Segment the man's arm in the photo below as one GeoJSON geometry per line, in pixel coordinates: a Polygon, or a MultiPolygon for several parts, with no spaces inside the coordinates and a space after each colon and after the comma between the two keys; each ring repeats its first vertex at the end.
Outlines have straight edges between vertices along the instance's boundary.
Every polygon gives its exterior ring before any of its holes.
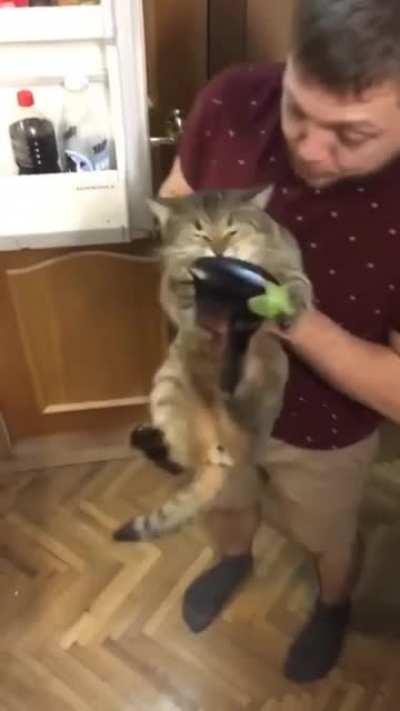
{"type": "Polygon", "coordinates": [[[349,333],[316,309],[303,314],[289,332],[281,335],[297,355],[307,363],[331,385],[348,396],[373,409],[388,418],[400,424],[400,334],[392,332],[390,346],[384,346],[361,339],[349,333]]]}
{"type": "Polygon", "coordinates": [[[184,177],[179,157],[176,157],[170,172],[160,188],[159,193],[160,197],[177,197],[187,195],[193,192],[191,188],[184,177]]]}

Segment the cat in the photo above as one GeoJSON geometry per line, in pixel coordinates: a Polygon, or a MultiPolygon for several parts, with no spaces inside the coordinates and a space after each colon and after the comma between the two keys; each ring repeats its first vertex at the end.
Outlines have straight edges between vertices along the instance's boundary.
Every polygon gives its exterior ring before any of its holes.
{"type": "Polygon", "coordinates": [[[293,321],[312,304],[312,287],[304,272],[300,250],[293,236],[265,212],[273,191],[272,187],[250,191],[227,190],[198,192],[184,197],[152,199],[149,204],[160,225],[162,270],[160,293],[161,305],[176,329],[176,335],[170,346],[167,358],[155,375],[150,398],[150,408],[153,431],[159,434],[170,464],[191,473],[191,481],[162,506],[146,515],[138,516],[125,524],[114,533],[115,540],[140,540],[153,538],[178,528],[202,511],[209,509],[229,477],[233,477],[239,468],[243,471],[256,466],[257,452],[267,442],[281,409],[288,375],[288,357],[278,338],[261,328],[252,336],[242,364],[240,377],[233,392],[228,394],[220,389],[221,372],[224,365],[220,340],[217,335],[196,324],[193,277],[191,270],[198,257],[219,255],[241,259],[264,268],[279,282],[287,285],[294,308],[293,321]]]}

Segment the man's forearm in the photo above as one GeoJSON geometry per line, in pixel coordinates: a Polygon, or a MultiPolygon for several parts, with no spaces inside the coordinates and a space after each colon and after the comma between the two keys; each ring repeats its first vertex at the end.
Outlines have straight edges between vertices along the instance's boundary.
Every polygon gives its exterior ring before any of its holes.
{"type": "Polygon", "coordinates": [[[400,423],[400,356],[391,348],[359,339],[343,329],[319,311],[313,311],[303,315],[288,334],[287,339],[294,352],[334,387],[352,398],[379,412],[386,417],[400,423]]]}

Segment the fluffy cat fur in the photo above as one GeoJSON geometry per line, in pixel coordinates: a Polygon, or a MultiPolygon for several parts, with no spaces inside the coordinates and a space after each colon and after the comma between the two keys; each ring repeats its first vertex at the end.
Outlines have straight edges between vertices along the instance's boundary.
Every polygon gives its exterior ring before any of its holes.
{"type": "Polygon", "coordinates": [[[300,251],[294,238],[265,212],[272,190],[268,188],[260,191],[229,191],[196,193],[185,197],[151,200],[150,205],[160,224],[162,240],[162,262],[161,305],[178,330],[166,360],[155,376],[150,401],[152,424],[161,431],[171,459],[191,474],[191,481],[162,506],[146,515],[135,517],[115,533],[117,540],[149,539],[178,528],[198,513],[209,508],[229,477],[234,477],[237,470],[256,466],[258,449],[265,446],[281,408],[288,372],[287,356],[278,339],[261,328],[252,337],[243,362],[240,380],[231,396],[222,392],[219,384],[222,365],[221,349],[213,336],[196,325],[194,314],[194,291],[190,269],[197,257],[221,255],[238,258],[263,267],[280,282],[287,284],[296,310],[294,318],[311,305],[312,293],[310,284],[304,273],[300,251]]]}

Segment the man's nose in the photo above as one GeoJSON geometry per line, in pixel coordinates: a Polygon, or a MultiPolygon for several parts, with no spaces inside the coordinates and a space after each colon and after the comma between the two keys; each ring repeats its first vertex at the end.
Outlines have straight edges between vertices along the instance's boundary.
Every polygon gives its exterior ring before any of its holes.
{"type": "Polygon", "coordinates": [[[311,128],[306,131],[298,138],[296,146],[299,158],[306,163],[324,163],[329,156],[330,150],[330,145],[329,138],[325,131],[313,128],[311,128]]]}

